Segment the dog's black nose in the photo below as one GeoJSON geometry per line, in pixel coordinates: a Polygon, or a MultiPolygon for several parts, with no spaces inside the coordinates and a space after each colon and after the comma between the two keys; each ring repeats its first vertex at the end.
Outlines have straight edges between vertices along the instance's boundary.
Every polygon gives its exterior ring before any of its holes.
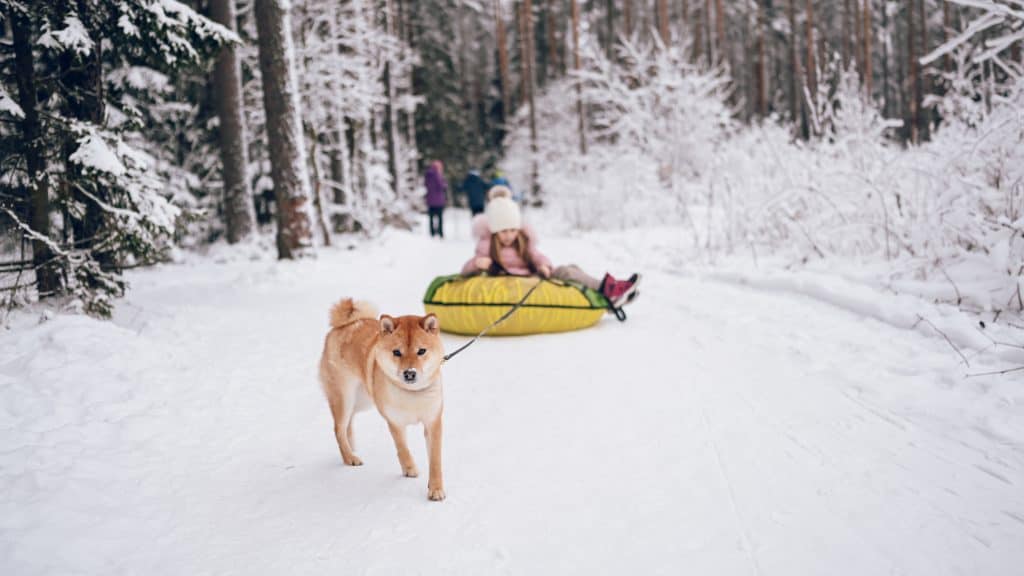
{"type": "Polygon", "coordinates": [[[417,377],[417,371],[414,369],[403,370],[403,377],[406,382],[411,383],[416,381],[417,377]]]}

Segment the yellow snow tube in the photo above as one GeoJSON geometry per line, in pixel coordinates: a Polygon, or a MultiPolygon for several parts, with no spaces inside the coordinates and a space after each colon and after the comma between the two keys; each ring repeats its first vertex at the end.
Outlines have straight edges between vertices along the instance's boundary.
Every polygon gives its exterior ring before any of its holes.
{"type": "Polygon", "coordinates": [[[511,309],[537,282],[542,282],[519,309],[502,323],[491,330],[488,335],[520,335],[569,331],[590,327],[599,321],[607,309],[607,301],[598,291],[554,280],[543,281],[536,277],[502,276],[476,276],[467,278],[457,275],[438,277],[432,282],[424,298],[426,313],[434,313],[440,320],[440,329],[450,333],[475,336],[511,309]]]}

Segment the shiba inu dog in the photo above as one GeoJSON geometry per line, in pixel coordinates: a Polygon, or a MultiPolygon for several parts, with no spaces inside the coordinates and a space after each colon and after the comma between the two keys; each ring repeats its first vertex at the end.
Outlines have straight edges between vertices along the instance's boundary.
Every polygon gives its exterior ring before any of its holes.
{"type": "Polygon", "coordinates": [[[394,317],[380,314],[369,303],[344,299],[333,306],[330,313],[331,329],[327,335],[320,363],[320,379],[332,412],[335,435],[344,463],[357,467],[363,463],[353,450],[352,418],[355,413],[375,406],[386,421],[395,443],[401,468],[406,477],[417,477],[418,470],[406,443],[405,427],[419,423],[424,426],[429,462],[428,498],[437,501],[445,499],[441,463],[443,402],[441,368],[444,352],[439,333],[439,321],[435,315],[394,317]]]}

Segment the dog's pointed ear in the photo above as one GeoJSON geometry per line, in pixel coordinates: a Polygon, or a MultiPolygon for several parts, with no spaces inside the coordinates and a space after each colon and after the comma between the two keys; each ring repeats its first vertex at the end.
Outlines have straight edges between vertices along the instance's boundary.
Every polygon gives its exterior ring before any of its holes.
{"type": "Polygon", "coordinates": [[[421,318],[421,325],[424,330],[432,334],[437,334],[439,330],[439,320],[435,314],[431,313],[421,318]]]}
{"type": "Polygon", "coordinates": [[[382,332],[386,334],[390,334],[394,332],[396,327],[395,320],[394,318],[385,314],[381,316],[379,321],[382,332]]]}

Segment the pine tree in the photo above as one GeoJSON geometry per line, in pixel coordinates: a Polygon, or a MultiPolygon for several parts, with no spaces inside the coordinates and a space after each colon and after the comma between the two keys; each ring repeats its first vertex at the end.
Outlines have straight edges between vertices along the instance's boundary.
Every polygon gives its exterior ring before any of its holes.
{"type": "Polygon", "coordinates": [[[7,0],[1,9],[16,26],[19,94],[25,121],[16,137],[4,143],[4,157],[25,158],[25,163],[15,163],[4,183],[2,211],[35,246],[36,286],[39,297],[72,293],[88,312],[106,316],[112,309],[111,297],[124,292],[123,267],[160,260],[169,246],[182,209],[169,200],[187,194],[180,183],[181,165],[167,161],[168,144],[161,140],[165,130],[181,119],[180,107],[156,105],[178,98],[175,82],[196,71],[218,47],[236,38],[231,32],[178,3],[113,3],[96,0],[60,1],[27,5],[7,0]]]}

